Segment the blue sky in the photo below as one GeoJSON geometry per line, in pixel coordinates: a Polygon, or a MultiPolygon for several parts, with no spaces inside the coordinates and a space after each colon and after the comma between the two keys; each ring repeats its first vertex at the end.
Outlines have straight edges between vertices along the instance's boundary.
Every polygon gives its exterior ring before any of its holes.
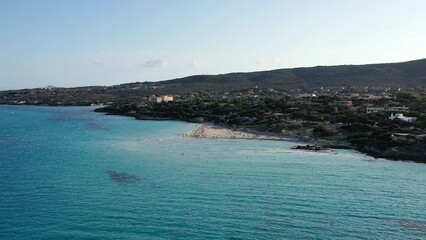
{"type": "Polygon", "coordinates": [[[420,0],[296,0],[292,1],[252,0],[182,0],[124,1],[58,0],[54,1],[40,0],[23,1],[17,0],[0,0],[0,89],[11,89],[41,87],[47,85],[63,86],[110,85],[138,81],[157,81],[197,74],[211,74],[323,65],[355,64],[403,61],[426,58],[426,1],[420,0]]]}

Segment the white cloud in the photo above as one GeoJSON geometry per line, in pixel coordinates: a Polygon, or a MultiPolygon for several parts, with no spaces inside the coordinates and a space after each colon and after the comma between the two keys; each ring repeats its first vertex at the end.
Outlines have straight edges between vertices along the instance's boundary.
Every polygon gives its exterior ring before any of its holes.
{"type": "Polygon", "coordinates": [[[207,62],[203,60],[193,59],[190,65],[190,66],[196,68],[203,68],[207,67],[207,62]]]}
{"type": "Polygon", "coordinates": [[[153,60],[148,60],[144,62],[143,66],[149,68],[163,68],[167,66],[169,64],[168,61],[167,61],[163,59],[151,59],[153,60]]]}

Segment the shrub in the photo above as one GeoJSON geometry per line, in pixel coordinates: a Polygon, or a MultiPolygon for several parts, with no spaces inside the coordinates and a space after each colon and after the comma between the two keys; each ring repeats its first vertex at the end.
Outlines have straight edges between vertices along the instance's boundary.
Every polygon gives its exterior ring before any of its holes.
{"type": "Polygon", "coordinates": [[[370,124],[355,123],[353,124],[344,126],[341,128],[348,130],[346,131],[359,132],[365,132],[372,131],[374,130],[373,126],[369,125],[370,124]]]}
{"type": "Polygon", "coordinates": [[[313,129],[313,133],[318,136],[324,137],[328,136],[332,136],[334,132],[322,126],[318,126],[313,129]]]}

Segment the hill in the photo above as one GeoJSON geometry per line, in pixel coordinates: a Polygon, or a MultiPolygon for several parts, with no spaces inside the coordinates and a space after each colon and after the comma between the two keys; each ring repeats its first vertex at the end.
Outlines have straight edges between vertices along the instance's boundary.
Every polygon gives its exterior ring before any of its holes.
{"type": "Polygon", "coordinates": [[[378,86],[409,88],[422,88],[426,87],[426,59],[417,60],[399,63],[356,65],[324,66],[286,69],[245,73],[233,73],[217,75],[209,75],[205,76],[201,75],[188,77],[166,81],[162,82],[165,84],[174,84],[203,87],[207,89],[217,86],[232,88],[239,88],[243,86],[248,86],[257,85],[261,87],[290,88],[311,88],[322,87],[345,86],[359,86],[380,87],[378,86]]]}
{"type": "Polygon", "coordinates": [[[112,86],[96,86],[72,88],[29,89],[5,91],[0,92],[0,104],[20,103],[27,104],[43,104],[86,105],[92,103],[99,103],[111,101],[126,101],[135,100],[155,94],[180,94],[203,91],[211,91],[222,92],[247,89],[256,86],[262,88],[287,89],[315,89],[321,87],[328,88],[344,86],[361,87],[384,87],[425,90],[426,86],[426,59],[417,60],[399,63],[356,65],[325,66],[309,67],[242,73],[232,73],[216,75],[198,75],[158,82],[142,82],[130,83],[112,86]]]}

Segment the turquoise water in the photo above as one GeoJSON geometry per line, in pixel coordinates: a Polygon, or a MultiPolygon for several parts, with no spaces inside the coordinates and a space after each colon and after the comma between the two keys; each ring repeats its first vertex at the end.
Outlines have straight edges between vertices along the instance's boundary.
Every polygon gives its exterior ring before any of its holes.
{"type": "Polygon", "coordinates": [[[166,121],[162,122],[138,121],[129,118],[93,113],[91,108],[73,107],[56,107],[0,106],[0,239],[426,239],[426,164],[390,161],[372,158],[352,151],[338,150],[325,153],[315,153],[290,150],[295,143],[270,141],[186,139],[181,136],[196,125],[186,123],[166,121]]]}

